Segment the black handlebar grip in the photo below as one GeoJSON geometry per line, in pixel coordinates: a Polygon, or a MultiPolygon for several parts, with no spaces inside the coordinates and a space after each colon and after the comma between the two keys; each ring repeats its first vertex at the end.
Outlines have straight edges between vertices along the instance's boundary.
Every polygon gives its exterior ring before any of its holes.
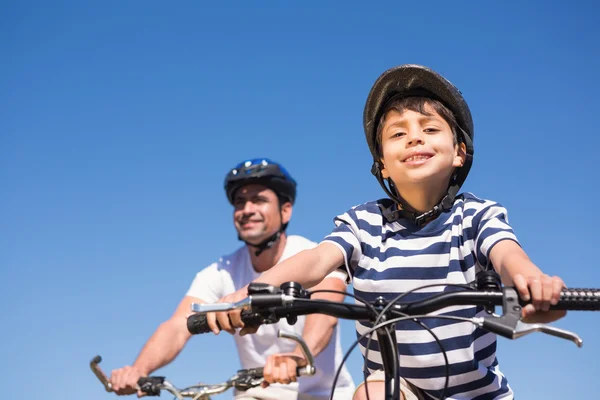
{"type": "Polygon", "coordinates": [[[600,289],[580,288],[568,288],[562,290],[558,304],[550,308],[554,309],[580,311],[600,311],[600,289]]]}
{"type": "MultiPolygon", "coordinates": [[[[207,322],[206,315],[204,314],[194,314],[187,318],[187,325],[188,331],[192,334],[201,334],[211,332],[207,322]]],[[[259,326],[263,323],[264,319],[261,315],[255,313],[250,310],[243,310],[241,313],[241,318],[243,323],[247,326],[259,326]]],[[[219,326],[218,321],[216,326],[219,326]]]]}
{"type": "Polygon", "coordinates": [[[154,376],[148,377],[143,377],[138,380],[138,385],[141,391],[149,396],[160,396],[160,392],[161,388],[160,385],[162,385],[166,377],[154,376]]]}

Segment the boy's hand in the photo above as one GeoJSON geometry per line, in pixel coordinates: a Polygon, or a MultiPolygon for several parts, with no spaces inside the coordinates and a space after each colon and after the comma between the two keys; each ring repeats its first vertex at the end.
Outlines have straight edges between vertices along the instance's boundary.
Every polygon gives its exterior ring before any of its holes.
{"type": "Polygon", "coordinates": [[[556,305],[560,298],[561,291],[565,286],[561,278],[556,276],[552,277],[544,274],[530,276],[526,277],[519,274],[512,278],[515,287],[521,298],[525,301],[531,301],[531,303],[525,306],[522,311],[522,318],[524,322],[533,323],[546,323],[554,321],[561,318],[566,315],[566,311],[560,310],[555,310],[549,311],[551,305],[556,305]]]}

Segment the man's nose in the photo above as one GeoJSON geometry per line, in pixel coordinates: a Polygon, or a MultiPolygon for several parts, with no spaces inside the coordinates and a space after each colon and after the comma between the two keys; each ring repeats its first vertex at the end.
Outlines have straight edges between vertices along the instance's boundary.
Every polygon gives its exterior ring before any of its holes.
{"type": "Polygon", "coordinates": [[[255,204],[251,201],[246,201],[244,204],[243,210],[244,214],[253,214],[255,211],[255,204]]]}

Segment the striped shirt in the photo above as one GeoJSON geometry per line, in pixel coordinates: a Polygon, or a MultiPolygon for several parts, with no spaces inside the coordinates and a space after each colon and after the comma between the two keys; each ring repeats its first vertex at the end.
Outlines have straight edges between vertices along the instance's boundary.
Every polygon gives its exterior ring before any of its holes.
{"type": "MultiPolygon", "coordinates": [[[[347,270],[353,280],[354,294],[370,302],[381,296],[389,301],[407,291],[424,285],[437,284],[441,286],[424,289],[403,298],[402,302],[419,300],[452,288],[442,285],[471,283],[478,272],[492,267],[488,257],[493,246],[501,240],[517,240],[508,222],[506,209],[494,202],[480,199],[468,192],[457,197],[451,209],[423,227],[418,227],[405,219],[390,222],[382,211],[396,205],[389,199],[382,199],[357,206],[334,219],[336,227],[324,240],[336,245],[343,253],[347,270]]],[[[449,388],[446,393],[447,399],[512,399],[513,394],[504,375],[500,372],[496,355],[496,336],[477,327],[469,322],[429,318],[422,320],[439,338],[447,354],[450,366],[449,388]]],[[[430,396],[438,399],[445,384],[445,360],[439,346],[430,333],[412,321],[403,321],[396,325],[401,376],[430,396]]],[[[470,317],[487,315],[480,306],[451,306],[433,314],[470,317]]],[[[373,335],[367,358],[367,375],[383,368],[376,335],[373,335]]],[[[373,325],[358,320],[356,327],[358,337],[373,325]]],[[[360,341],[360,347],[364,357],[368,338],[360,341]]]]}

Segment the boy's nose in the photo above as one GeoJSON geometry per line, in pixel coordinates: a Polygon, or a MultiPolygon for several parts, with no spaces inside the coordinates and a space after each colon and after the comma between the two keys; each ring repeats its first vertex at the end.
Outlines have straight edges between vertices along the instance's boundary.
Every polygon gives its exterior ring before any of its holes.
{"type": "Polygon", "coordinates": [[[407,145],[412,146],[425,143],[424,142],[424,140],[423,135],[420,129],[416,130],[412,129],[408,132],[407,139],[407,145]]]}

